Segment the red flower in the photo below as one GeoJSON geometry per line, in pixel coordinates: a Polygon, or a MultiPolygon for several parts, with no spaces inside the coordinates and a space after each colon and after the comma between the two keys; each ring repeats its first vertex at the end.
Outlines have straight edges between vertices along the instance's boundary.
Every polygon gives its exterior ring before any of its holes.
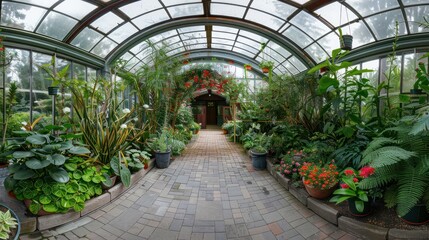
{"type": "Polygon", "coordinates": [[[349,187],[347,184],[343,183],[340,184],[341,188],[346,189],[350,188],[349,187]]]}
{"type": "Polygon", "coordinates": [[[363,166],[365,167],[361,168],[359,175],[364,178],[366,178],[374,174],[375,170],[373,167],[367,166],[363,166]]]}
{"type": "Polygon", "coordinates": [[[344,173],[346,176],[350,176],[354,175],[354,171],[350,169],[346,169],[344,172],[344,173]]]}
{"type": "Polygon", "coordinates": [[[355,182],[355,183],[359,181],[357,178],[353,178],[353,182],[355,182]]]}
{"type": "Polygon", "coordinates": [[[203,78],[207,78],[210,74],[210,71],[206,70],[203,70],[202,74],[203,78]]]}
{"type": "Polygon", "coordinates": [[[185,82],[184,84],[185,88],[190,88],[192,84],[191,82],[185,82]]]}
{"type": "Polygon", "coordinates": [[[197,83],[199,79],[198,76],[194,76],[194,82],[197,83]]]}

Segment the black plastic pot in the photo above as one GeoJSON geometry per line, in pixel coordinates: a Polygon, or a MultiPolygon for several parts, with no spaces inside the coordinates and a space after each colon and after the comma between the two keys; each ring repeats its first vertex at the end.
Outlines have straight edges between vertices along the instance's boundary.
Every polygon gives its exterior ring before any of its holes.
{"type": "Polygon", "coordinates": [[[410,94],[422,94],[422,89],[410,89],[410,94]]]}
{"type": "Polygon", "coordinates": [[[18,240],[20,235],[21,227],[21,223],[17,215],[12,209],[7,206],[0,203],[0,206],[5,208],[9,210],[13,218],[14,217],[16,219],[17,223],[16,232],[15,236],[12,236],[14,237],[10,239],[17,240],[18,240]]]}
{"type": "Polygon", "coordinates": [[[255,169],[260,170],[266,169],[267,164],[266,159],[267,155],[266,151],[265,153],[261,153],[255,152],[252,150],[251,149],[250,153],[252,161],[252,164],[255,169]]]}
{"type": "Polygon", "coordinates": [[[341,49],[346,50],[350,50],[348,51],[352,50],[352,48],[353,36],[349,35],[342,35],[342,39],[340,39],[340,43],[341,49]]]}
{"type": "Polygon", "coordinates": [[[163,169],[168,167],[170,163],[170,159],[171,151],[167,151],[169,152],[155,152],[155,159],[157,168],[163,169]]]}
{"type": "Polygon", "coordinates": [[[401,217],[402,220],[407,223],[413,225],[421,225],[426,223],[429,222],[429,213],[427,212],[425,204],[417,204],[405,215],[401,217]]]}
{"type": "Polygon", "coordinates": [[[48,94],[51,95],[57,95],[58,93],[59,88],[57,87],[48,87],[48,94]]]}
{"type": "Polygon", "coordinates": [[[355,204],[355,200],[351,199],[348,199],[348,207],[350,212],[353,216],[362,217],[367,216],[371,213],[372,209],[371,204],[372,203],[371,198],[368,202],[364,202],[364,207],[363,212],[359,212],[356,208],[355,204]]]}

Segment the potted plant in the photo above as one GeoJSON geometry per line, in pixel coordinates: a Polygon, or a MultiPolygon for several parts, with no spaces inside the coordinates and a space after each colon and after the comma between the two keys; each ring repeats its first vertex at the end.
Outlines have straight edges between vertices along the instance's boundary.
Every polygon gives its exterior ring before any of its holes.
{"type": "Polygon", "coordinates": [[[244,64],[244,69],[248,71],[251,71],[252,70],[252,66],[249,64],[244,64]]]}
{"type": "Polygon", "coordinates": [[[304,162],[299,171],[301,177],[306,190],[309,194],[311,196],[318,199],[324,199],[330,196],[334,191],[338,183],[338,179],[339,173],[338,173],[336,165],[332,163],[324,166],[317,164],[309,162],[304,162]]]}
{"type": "Polygon", "coordinates": [[[0,204],[0,239],[10,239],[17,240],[19,239],[20,231],[21,227],[20,222],[18,217],[14,211],[8,207],[2,204],[0,204]]]}
{"type": "Polygon", "coordinates": [[[346,50],[348,51],[352,50],[352,48],[353,36],[351,35],[346,34],[342,34],[342,30],[340,29],[339,28],[340,38],[340,47],[342,50],[346,50]]]}
{"type": "Polygon", "coordinates": [[[67,80],[69,65],[66,65],[64,68],[57,72],[56,69],[56,65],[55,63],[56,55],[52,56],[51,62],[46,64],[41,65],[40,68],[44,70],[49,76],[47,79],[52,81],[51,86],[48,87],[48,94],[51,95],[58,95],[59,85],[64,84],[62,85],[67,85],[67,80]]]}
{"type": "Polygon", "coordinates": [[[336,195],[330,199],[330,202],[334,202],[338,204],[346,200],[348,201],[349,210],[353,216],[365,216],[369,215],[371,211],[371,207],[372,199],[368,197],[368,190],[363,190],[359,185],[361,180],[370,176],[374,174],[375,169],[369,166],[363,166],[358,172],[352,168],[348,168],[343,171],[341,181],[341,185],[340,183],[341,189],[336,190],[333,194],[336,195]]]}
{"type": "Polygon", "coordinates": [[[156,166],[159,168],[166,168],[170,165],[171,149],[169,135],[169,134],[167,130],[163,130],[159,136],[159,137],[155,138],[153,142],[151,144],[151,149],[155,152],[155,156],[156,166]]]}
{"type": "Polygon", "coordinates": [[[264,61],[261,61],[259,65],[263,73],[269,73],[272,69],[274,66],[274,62],[272,61],[268,61],[262,60],[264,61]]]}
{"type": "Polygon", "coordinates": [[[413,89],[410,90],[410,93],[413,94],[421,94],[422,92],[422,90],[429,91],[429,75],[427,72],[426,67],[423,62],[419,62],[418,65],[419,66],[415,69],[416,73],[416,79],[417,79],[413,86],[413,89]]]}
{"type": "Polygon", "coordinates": [[[267,162],[266,164],[266,159],[268,151],[269,141],[269,137],[264,133],[262,134],[260,133],[255,135],[253,142],[253,146],[251,147],[250,154],[252,160],[252,164],[254,168],[258,170],[262,170],[266,168],[267,162]]]}
{"type": "Polygon", "coordinates": [[[396,207],[397,214],[406,222],[412,224],[423,224],[429,221],[429,214],[427,210],[429,207],[429,167],[427,163],[429,156],[427,145],[429,141],[429,131],[427,128],[429,117],[423,110],[422,114],[414,116],[406,116],[394,123],[393,127],[387,129],[382,132],[380,137],[375,138],[368,144],[367,148],[364,152],[361,164],[369,165],[377,169],[377,172],[362,181],[359,186],[365,189],[370,189],[376,187],[386,188],[383,196],[387,207],[396,207]]]}

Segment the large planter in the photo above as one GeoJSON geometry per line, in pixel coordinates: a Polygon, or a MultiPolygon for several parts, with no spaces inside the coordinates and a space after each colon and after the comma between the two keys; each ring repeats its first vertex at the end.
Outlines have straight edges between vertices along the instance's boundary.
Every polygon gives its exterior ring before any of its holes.
{"type": "Polygon", "coordinates": [[[342,40],[340,37],[340,45],[342,50],[348,50],[348,51],[352,50],[352,48],[353,36],[349,35],[342,35],[342,40]]]}
{"type": "Polygon", "coordinates": [[[322,189],[312,187],[314,186],[304,184],[306,190],[311,197],[318,199],[325,199],[332,195],[332,193],[336,190],[337,186],[338,185],[335,185],[328,189],[322,189]]]}
{"type": "Polygon", "coordinates": [[[429,222],[429,213],[428,213],[424,204],[417,204],[417,205],[412,208],[411,208],[410,212],[400,218],[405,222],[412,225],[421,225],[429,222]]]}
{"type": "Polygon", "coordinates": [[[261,153],[255,152],[251,150],[250,153],[251,158],[252,160],[252,164],[255,169],[260,170],[266,169],[267,163],[266,159],[267,155],[267,153],[261,153]]]}
{"type": "Polygon", "coordinates": [[[368,202],[364,202],[364,208],[362,212],[359,212],[356,208],[355,204],[355,200],[351,199],[348,199],[348,207],[350,212],[353,216],[360,217],[368,216],[371,213],[372,209],[371,204],[372,202],[370,198],[368,202]]]}
{"type": "Polygon", "coordinates": [[[171,150],[167,152],[155,152],[155,159],[157,168],[163,169],[168,167],[170,163],[170,160],[171,150]]]}
{"type": "Polygon", "coordinates": [[[11,209],[5,205],[1,204],[0,205],[0,211],[3,210],[9,210],[12,216],[12,217],[16,219],[17,224],[16,228],[12,229],[11,231],[12,235],[10,235],[9,239],[14,240],[18,240],[20,235],[21,229],[21,223],[16,213],[11,209]]]}

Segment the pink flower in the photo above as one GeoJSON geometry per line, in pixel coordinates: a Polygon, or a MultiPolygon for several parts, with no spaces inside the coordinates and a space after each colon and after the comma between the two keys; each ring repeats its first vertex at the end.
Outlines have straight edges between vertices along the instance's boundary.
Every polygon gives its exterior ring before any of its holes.
{"type": "Polygon", "coordinates": [[[346,176],[350,176],[354,175],[354,171],[350,169],[346,169],[344,172],[344,173],[346,176]]]}
{"type": "Polygon", "coordinates": [[[363,166],[365,167],[361,168],[359,175],[364,178],[366,178],[374,174],[375,173],[375,169],[373,167],[367,166],[363,166]]]}
{"type": "Polygon", "coordinates": [[[350,188],[349,187],[347,184],[343,183],[339,185],[342,187],[340,188],[346,189],[350,188]]]}

